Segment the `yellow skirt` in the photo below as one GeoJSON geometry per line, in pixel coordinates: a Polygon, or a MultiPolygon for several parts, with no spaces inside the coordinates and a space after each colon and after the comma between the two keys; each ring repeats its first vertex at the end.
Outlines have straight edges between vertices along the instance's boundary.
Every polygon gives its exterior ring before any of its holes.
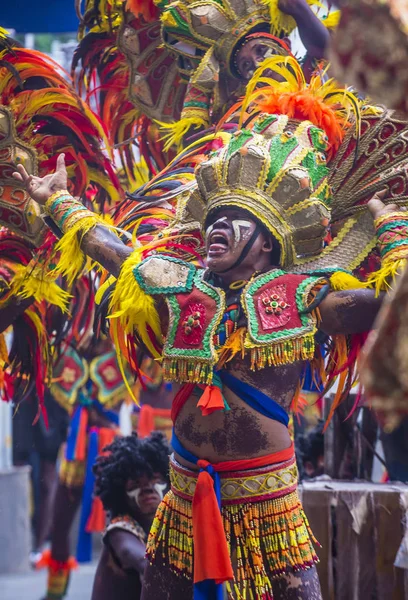
{"type": "MultiPolygon", "coordinates": [[[[230,473],[220,473],[221,483],[221,513],[234,575],[234,581],[227,583],[228,599],[264,600],[273,598],[271,579],[288,572],[302,570],[312,567],[318,560],[313,547],[316,542],[311,531],[297,492],[298,474],[294,457],[286,462],[252,470],[230,473]]],[[[187,469],[171,458],[171,488],[158,508],[147,543],[147,555],[152,565],[157,558],[177,574],[193,579],[193,564],[194,558],[192,504],[198,473],[187,469]]]]}

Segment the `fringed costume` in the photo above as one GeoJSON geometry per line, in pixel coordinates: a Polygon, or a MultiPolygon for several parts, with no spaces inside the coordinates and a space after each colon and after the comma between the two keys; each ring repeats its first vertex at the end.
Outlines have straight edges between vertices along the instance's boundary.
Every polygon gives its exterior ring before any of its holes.
{"type": "Polygon", "coordinates": [[[166,496],[159,508],[151,530],[147,547],[148,556],[153,563],[157,557],[173,570],[183,576],[205,582],[202,586],[203,593],[208,585],[206,580],[214,578],[222,580],[227,576],[232,580],[226,586],[228,597],[272,598],[272,590],[269,577],[281,575],[290,566],[294,571],[312,566],[317,560],[312,544],[314,540],[297,494],[297,469],[292,446],[286,451],[254,460],[234,461],[213,465],[217,501],[221,507],[221,520],[217,508],[209,497],[206,467],[202,465],[204,476],[183,467],[173,458],[171,464],[171,490],[166,496]],[[234,575],[230,565],[231,555],[234,575]]]}

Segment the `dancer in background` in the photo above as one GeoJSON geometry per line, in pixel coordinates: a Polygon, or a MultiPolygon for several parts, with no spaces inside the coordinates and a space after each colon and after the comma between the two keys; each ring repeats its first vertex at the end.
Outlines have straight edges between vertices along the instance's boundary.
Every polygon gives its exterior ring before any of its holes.
{"type": "Polygon", "coordinates": [[[169,448],[164,436],[157,432],[142,440],[136,434],[116,440],[113,444],[105,448],[102,456],[98,458],[94,468],[95,478],[95,492],[101,500],[109,518],[103,539],[104,545],[96,573],[93,589],[92,600],[140,600],[142,579],[147,562],[145,557],[147,537],[157,508],[168,486],[169,448]]]}

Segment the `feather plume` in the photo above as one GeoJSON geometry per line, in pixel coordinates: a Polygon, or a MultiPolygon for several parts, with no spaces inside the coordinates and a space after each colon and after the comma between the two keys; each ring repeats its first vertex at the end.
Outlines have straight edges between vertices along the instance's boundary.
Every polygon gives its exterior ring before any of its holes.
{"type": "Polygon", "coordinates": [[[357,97],[348,90],[340,88],[335,80],[329,79],[323,82],[326,71],[313,75],[308,85],[300,65],[293,57],[274,56],[265,60],[257,70],[248,85],[246,95],[242,105],[240,125],[248,114],[248,109],[254,109],[271,114],[285,114],[294,119],[308,120],[325,132],[329,140],[330,147],[329,152],[329,158],[337,151],[344,137],[345,133],[354,120],[357,132],[361,129],[361,104],[357,97]],[[277,80],[271,76],[271,72],[277,75],[277,80]]]}

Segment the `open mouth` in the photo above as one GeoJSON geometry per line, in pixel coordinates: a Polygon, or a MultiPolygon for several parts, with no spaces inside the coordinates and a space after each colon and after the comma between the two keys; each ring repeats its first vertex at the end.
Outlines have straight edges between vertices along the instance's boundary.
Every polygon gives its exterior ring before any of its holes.
{"type": "Polygon", "coordinates": [[[214,256],[218,255],[223,254],[228,251],[229,244],[227,236],[221,233],[217,232],[213,232],[210,237],[209,241],[208,250],[208,256],[214,256]]]}

